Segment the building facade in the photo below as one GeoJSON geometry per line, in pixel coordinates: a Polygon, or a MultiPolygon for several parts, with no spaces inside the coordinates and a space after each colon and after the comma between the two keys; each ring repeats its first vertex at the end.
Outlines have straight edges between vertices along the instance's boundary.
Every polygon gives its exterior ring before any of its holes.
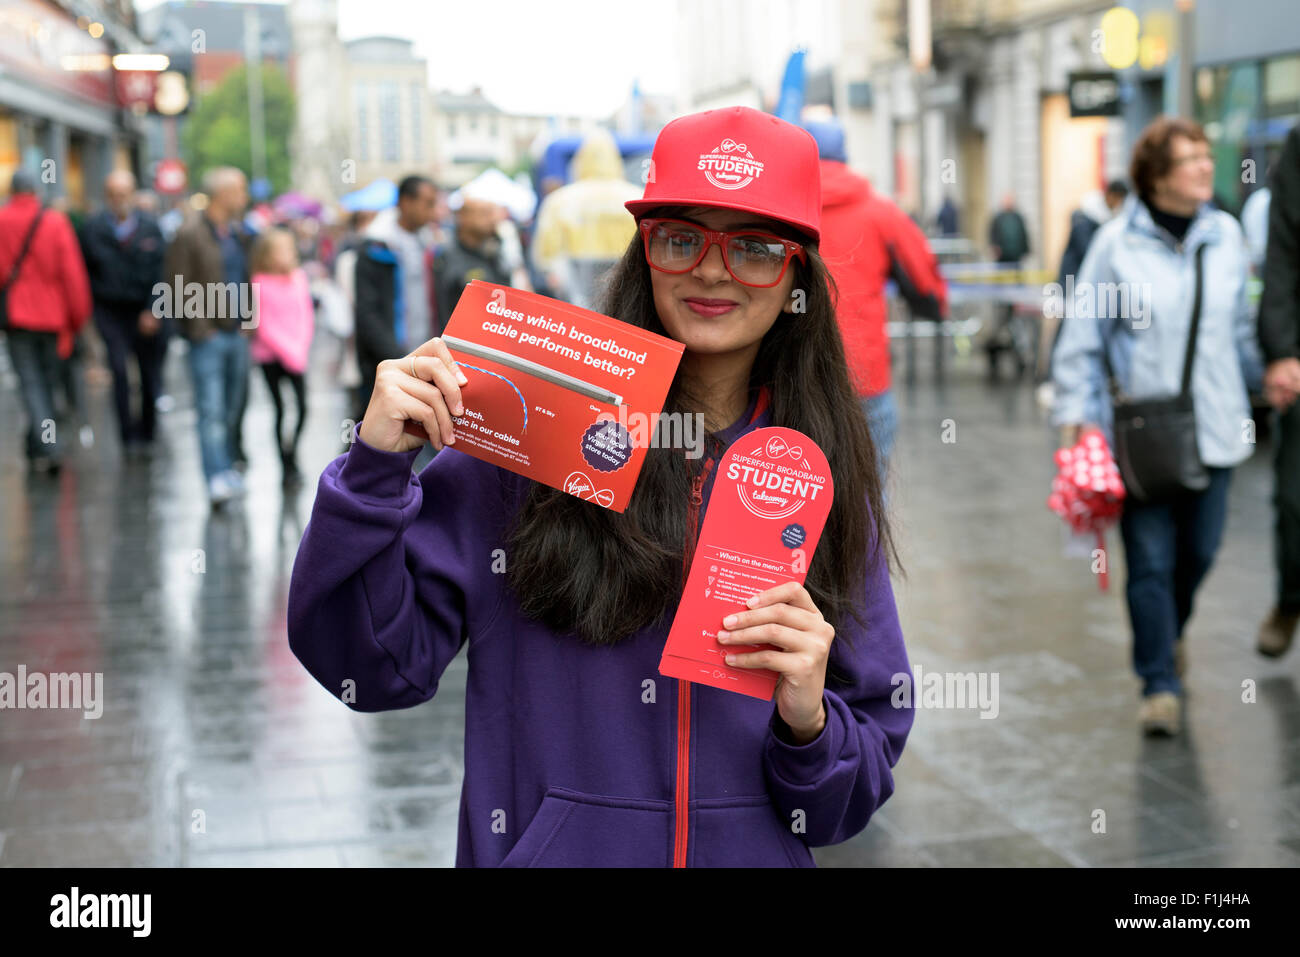
{"type": "Polygon", "coordinates": [[[351,153],[347,117],[338,107],[346,100],[346,78],[338,65],[345,61],[344,47],[338,36],[337,0],[292,0],[289,9],[294,68],[293,84],[296,91],[296,128],[292,145],[292,181],[295,189],[321,200],[334,199],[357,187],[355,161],[351,153]]]}
{"type": "Polygon", "coordinates": [[[416,172],[429,173],[434,165],[433,139],[430,127],[430,109],[426,61],[414,54],[412,41],[394,37],[366,37],[345,42],[348,131],[351,159],[355,160],[356,181],[347,188],[356,188],[381,177],[397,182],[406,174],[416,172]]]}
{"type": "Polygon", "coordinates": [[[435,171],[438,183],[457,187],[491,165],[513,174],[537,155],[536,147],[549,136],[564,136],[582,132],[596,125],[595,121],[574,116],[549,116],[507,113],[493,103],[477,87],[464,94],[441,90],[433,96],[432,126],[437,160],[435,171]]]}
{"type": "Polygon", "coordinates": [[[136,118],[119,109],[110,59],[117,52],[136,52],[144,48],[134,32],[134,14],[129,2],[54,2],[50,0],[5,0],[0,6],[0,185],[7,193],[9,178],[19,166],[33,171],[41,182],[45,198],[65,205],[77,212],[93,206],[101,196],[103,179],[115,166],[139,171],[141,129],[136,118]]]}
{"type": "Polygon", "coordinates": [[[1013,194],[1028,225],[1034,250],[1030,265],[1055,270],[1067,238],[1069,216],[1083,194],[1113,178],[1126,179],[1132,146],[1143,127],[1159,114],[1187,111],[1204,124],[1216,157],[1216,196],[1221,206],[1236,214],[1246,196],[1263,182],[1268,159],[1300,116],[1300,21],[1293,0],[1255,0],[1246,11],[1238,0],[1197,0],[1184,20],[1168,0],[1132,0],[1117,17],[1114,3],[1079,0],[932,0],[933,66],[920,80],[908,61],[906,0],[876,0],[877,44],[872,69],[877,170],[906,208],[930,218],[945,194],[951,194],[963,212],[963,233],[983,244],[989,218],[1005,195],[1013,194]],[[1070,76],[1089,73],[1114,83],[1115,97],[1110,116],[1071,116],[1070,76]]]}

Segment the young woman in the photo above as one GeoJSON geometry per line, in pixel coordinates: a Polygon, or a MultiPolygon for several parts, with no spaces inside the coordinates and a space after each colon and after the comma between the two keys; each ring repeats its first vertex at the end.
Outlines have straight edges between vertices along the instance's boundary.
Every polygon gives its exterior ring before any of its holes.
{"type": "Polygon", "coordinates": [[[306,408],[304,375],[314,331],[314,310],[308,279],[299,264],[297,241],[293,233],[283,228],[274,228],[263,233],[254,244],[250,261],[251,281],[257,292],[258,322],[250,348],[250,358],[261,367],[274,402],[276,446],[281,456],[284,485],[294,487],[301,483],[296,454],[305,419],[306,408]],[[297,411],[296,422],[288,438],[284,437],[285,402],[281,387],[286,384],[292,390],[297,411]]]}
{"type": "Polygon", "coordinates": [[[640,229],[612,274],[602,311],[686,345],[666,410],[702,414],[711,433],[705,456],[690,460],[683,449],[651,448],[627,512],[615,514],[456,452],[451,416],[460,413],[464,378],[439,339],[379,366],[376,388],[351,450],[326,468],[293,573],[289,606],[289,644],[313,676],[357,711],[410,707],[432,698],[446,664],[468,644],[465,768],[457,865],[813,866],[810,847],[841,842],[858,833],[893,790],[892,773],[912,724],[912,711],[892,704],[893,676],[910,672],[889,581],[892,557],[871,436],[849,380],[825,270],[816,251],[820,205],[817,147],[806,131],[754,110],[732,107],[670,122],[657,139],[644,198],[627,203],[640,229]],[[723,450],[744,433],[773,424],[801,430],[828,454],[835,485],[835,503],[804,585],[781,583],[720,624],[734,644],[770,643],[775,649],[738,655],[734,665],[774,669],[782,677],[771,702],[661,676],[657,668],[723,450]],[[443,452],[417,478],[410,468],[421,444],[402,430],[405,420],[419,421],[443,452]]]}

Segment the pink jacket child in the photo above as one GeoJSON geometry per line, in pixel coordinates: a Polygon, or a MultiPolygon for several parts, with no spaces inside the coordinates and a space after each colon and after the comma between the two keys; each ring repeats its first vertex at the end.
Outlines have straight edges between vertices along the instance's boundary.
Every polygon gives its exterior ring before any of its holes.
{"type": "Polygon", "coordinates": [[[278,361],[289,372],[299,374],[305,372],[314,331],[314,308],[307,278],[303,269],[297,268],[287,274],[255,273],[251,280],[255,291],[258,317],[254,337],[250,345],[250,358],[258,364],[278,361]]]}

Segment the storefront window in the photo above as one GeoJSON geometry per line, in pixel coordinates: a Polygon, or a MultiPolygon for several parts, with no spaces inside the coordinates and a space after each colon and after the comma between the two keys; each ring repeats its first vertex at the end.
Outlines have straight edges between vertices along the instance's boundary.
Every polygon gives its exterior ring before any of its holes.
{"type": "Polygon", "coordinates": [[[1263,89],[1263,116],[1269,118],[1277,117],[1290,118],[1300,114],[1300,56],[1288,56],[1268,61],[1264,66],[1263,89]]]}
{"type": "Polygon", "coordinates": [[[1195,75],[1196,118],[1203,126],[1210,141],[1215,164],[1214,192],[1217,201],[1235,215],[1253,185],[1243,183],[1243,161],[1252,158],[1254,153],[1253,139],[1261,107],[1261,64],[1253,61],[1226,66],[1200,68],[1195,75]]]}
{"type": "Polygon", "coordinates": [[[17,124],[13,116],[5,113],[0,113],[0,184],[7,190],[10,177],[18,167],[21,157],[19,148],[17,124]]]}

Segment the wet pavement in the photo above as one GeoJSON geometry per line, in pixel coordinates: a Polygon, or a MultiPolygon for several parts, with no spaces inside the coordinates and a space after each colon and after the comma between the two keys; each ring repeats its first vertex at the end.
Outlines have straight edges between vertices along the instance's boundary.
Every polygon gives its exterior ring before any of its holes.
{"type": "MultiPolygon", "coordinates": [[[[266,387],[255,375],[245,427],[251,493],[243,505],[212,514],[203,491],[187,369],[175,351],[168,364],[168,387],[178,404],[161,419],[160,451],[151,462],[123,462],[113,433],[109,391],[101,384],[90,387],[96,446],[77,450],[58,478],[28,476],[22,462],[15,391],[0,388],[0,672],[103,672],[105,705],[98,720],[70,710],[0,710],[0,865],[312,865],[449,865],[453,863],[463,750],[465,656],[453,660],[434,700],[408,711],[353,714],[314,682],[289,651],[284,633],[288,577],[315,486],[282,492],[266,387]]],[[[1266,444],[1234,475],[1225,543],[1189,624],[1186,732],[1172,741],[1139,735],[1117,532],[1109,592],[1099,592],[1087,558],[1065,556],[1059,521],[1043,507],[1051,472],[1051,440],[1027,386],[986,382],[981,366],[957,361],[942,388],[927,379],[898,389],[901,423],[891,500],[906,573],[895,587],[911,659],[924,672],[998,675],[998,715],[982,719],[979,709],[922,708],[896,773],[897,791],[856,839],[814,852],[821,866],[1300,865],[1300,650],[1276,663],[1253,652],[1254,629],[1270,603],[1272,577],[1269,449],[1266,444]]],[[[300,464],[314,477],[339,449],[344,396],[316,375],[300,464]]]]}

